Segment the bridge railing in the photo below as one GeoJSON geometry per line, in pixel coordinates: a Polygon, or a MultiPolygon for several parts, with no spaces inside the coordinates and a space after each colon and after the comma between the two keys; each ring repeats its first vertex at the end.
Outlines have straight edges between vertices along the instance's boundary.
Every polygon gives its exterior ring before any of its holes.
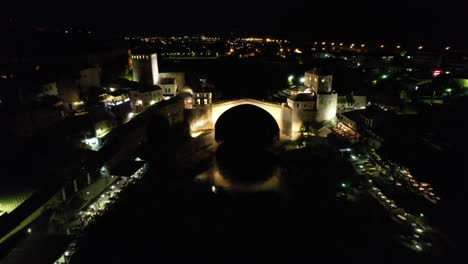
{"type": "Polygon", "coordinates": [[[247,97],[235,97],[233,98],[225,99],[217,101],[213,101],[212,104],[214,105],[218,105],[234,101],[243,100],[248,100],[257,101],[259,102],[271,104],[277,106],[279,106],[283,103],[274,102],[276,101],[271,101],[263,99],[247,97]]]}

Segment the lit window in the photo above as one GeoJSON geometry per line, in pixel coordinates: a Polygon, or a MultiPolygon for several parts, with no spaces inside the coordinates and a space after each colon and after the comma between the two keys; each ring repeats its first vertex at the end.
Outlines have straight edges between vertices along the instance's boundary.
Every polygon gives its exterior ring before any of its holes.
{"type": "Polygon", "coordinates": [[[207,99],[204,99],[204,103],[205,105],[208,104],[207,101],[207,99]]]}

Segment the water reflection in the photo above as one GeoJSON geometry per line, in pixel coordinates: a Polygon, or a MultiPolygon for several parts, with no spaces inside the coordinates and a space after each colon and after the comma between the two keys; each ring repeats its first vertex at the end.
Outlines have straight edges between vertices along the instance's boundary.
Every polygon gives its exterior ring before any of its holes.
{"type": "Polygon", "coordinates": [[[244,192],[269,191],[278,191],[280,187],[281,171],[276,157],[273,153],[266,149],[261,148],[230,145],[223,143],[218,148],[216,152],[214,165],[208,170],[197,176],[195,180],[206,183],[224,190],[244,192]]]}

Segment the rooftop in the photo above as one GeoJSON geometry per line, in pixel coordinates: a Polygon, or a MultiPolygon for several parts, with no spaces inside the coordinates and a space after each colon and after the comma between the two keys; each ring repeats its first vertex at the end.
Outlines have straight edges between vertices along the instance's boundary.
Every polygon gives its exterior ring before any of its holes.
{"type": "Polygon", "coordinates": [[[138,88],[138,92],[142,93],[147,92],[155,91],[159,90],[163,90],[157,85],[142,85],[138,88]]]}
{"type": "Polygon", "coordinates": [[[299,94],[291,96],[287,99],[289,99],[293,101],[305,102],[310,101],[315,101],[315,97],[308,93],[299,93],[299,94]]]}
{"type": "Polygon", "coordinates": [[[161,78],[160,80],[160,84],[162,85],[169,84],[174,84],[175,82],[175,78],[161,78]]]}

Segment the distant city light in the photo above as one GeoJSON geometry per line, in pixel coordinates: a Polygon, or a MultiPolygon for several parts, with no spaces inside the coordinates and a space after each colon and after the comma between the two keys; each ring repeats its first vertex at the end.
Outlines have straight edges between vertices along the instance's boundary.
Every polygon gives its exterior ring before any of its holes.
{"type": "Polygon", "coordinates": [[[439,69],[436,69],[432,71],[432,73],[433,77],[437,77],[438,76],[442,73],[443,73],[443,70],[439,69]]]}
{"type": "Polygon", "coordinates": [[[415,86],[415,90],[418,90],[419,88],[419,86],[415,86]]]}
{"type": "Polygon", "coordinates": [[[418,49],[420,50],[424,48],[424,46],[419,46],[418,49]]]}
{"type": "Polygon", "coordinates": [[[305,78],[303,77],[301,77],[300,80],[301,83],[304,83],[305,82],[305,78]]]}
{"type": "Polygon", "coordinates": [[[345,188],[347,185],[345,183],[341,183],[341,187],[345,188]]]}
{"type": "Polygon", "coordinates": [[[288,81],[292,81],[294,78],[293,74],[292,76],[291,74],[288,78],[288,81]]]}
{"type": "Polygon", "coordinates": [[[422,218],[425,216],[423,215],[425,214],[421,213],[418,215],[422,218]]]}
{"type": "Polygon", "coordinates": [[[153,105],[157,102],[155,100],[151,100],[150,103],[150,105],[153,105]]]}
{"type": "Polygon", "coordinates": [[[218,192],[217,191],[217,190],[216,186],[212,185],[214,186],[211,186],[211,191],[214,193],[218,192]]]}
{"type": "Polygon", "coordinates": [[[138,105],[142,105],[143,104],[142,100],[137,100],[136,103],[138,105]]]}
{"type": "Polygon", "coordinates": [[[381,77],[381,79],[386,79],[390,76],[387,74],[383,74],[381,77]]]}
{"type": "Polygon", "coordinates": [[[445,50],[450,50],[450,48],[452,47],[449,46],[445,47],[445,50]]]}
{"type": "Polygon", "coordinates": [[[325,40],[323,43],[322,41],[322,45],[325,45],[326,44],[325,40]]]}
{"type": "Polygon", "coordinates": [[[382,43],[382,45],[380,45],[380,48],[384,48],[385,47],[382,43]]]}
{"type": "Polygon", "coordinates": [[[399,49],[402,47],[399,45],[397,45],[396,48],[399,49]]]}
{"type": "Polygon", "coordinates": [[[302,54],[302,50],[301,52],[297,47],[294,51],[295,53],[302,54]]]}
{"type": "Polygon", "coordinates": [[[28,234],[31,234],[32,233],[32,229],[30,228],[27,229],[28,234]]]}
{"type": "Polygon", "coordinates": [[[343,46],[343,43],[338,44],[341,46],[343,46]]]}
{"type": "Polygon", "coordinates": [[[128,114],[128,118],[130,119],[133,118],[134,114],[135,113],[131,112],[128,114]]]}
{"type": "Polygon", "coordinates": [[[365,44],[361,44],[361,47],[364,48],[365,46],[365,44]]]}

